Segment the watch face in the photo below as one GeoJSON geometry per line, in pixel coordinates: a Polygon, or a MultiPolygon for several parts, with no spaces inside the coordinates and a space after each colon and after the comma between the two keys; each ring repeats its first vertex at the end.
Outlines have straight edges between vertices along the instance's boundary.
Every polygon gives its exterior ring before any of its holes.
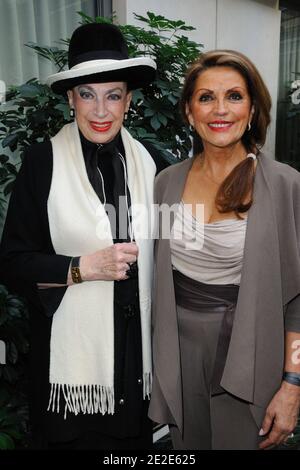
{"type": "Polygon", "coordinates": [[[72,279],[74,283],[81,283],[82,281],[79,267],[72,267],[71,270],[72,279]]]}

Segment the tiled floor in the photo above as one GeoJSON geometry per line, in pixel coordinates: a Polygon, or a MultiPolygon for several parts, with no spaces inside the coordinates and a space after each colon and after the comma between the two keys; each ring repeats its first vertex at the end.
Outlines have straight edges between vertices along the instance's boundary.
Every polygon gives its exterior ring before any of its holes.
{"type": "Polygon", "coordinates": [[[154,448],[158,450],[164,449],[167,450],[172,450],[172,444],[169,431],[168,426],[164,426],[158,425],[154,428],[154,448]]]}

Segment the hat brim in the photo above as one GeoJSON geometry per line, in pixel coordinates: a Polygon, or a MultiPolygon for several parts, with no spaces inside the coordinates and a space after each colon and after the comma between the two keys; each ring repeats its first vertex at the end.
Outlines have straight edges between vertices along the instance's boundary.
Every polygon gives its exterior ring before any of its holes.
{"type": "Polygon", "coordinates": [[[152,59],[145,57],[139,57],[130,59],[118,60],[94,60],[86,62],[69,70],[65,71],[49,76],[46,82],[56,94],[62,94],[80,84],[97,83],[106,83],[110,82],[123,81],[127,83],[130,90],[147,86],[155,79],[156,73],[156,64],[152,59]]]}

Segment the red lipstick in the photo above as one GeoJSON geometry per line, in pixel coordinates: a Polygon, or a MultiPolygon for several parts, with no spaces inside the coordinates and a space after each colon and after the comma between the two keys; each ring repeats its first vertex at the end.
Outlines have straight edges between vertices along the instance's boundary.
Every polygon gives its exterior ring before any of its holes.
{"type": "Polygon", "coordinates": [[[212,131],[217,132],[223,132],[227,131],[231,127],[233,123],[231,122],[221,120],[217,120],[208,124],[209,127],[212,131]]]}
{"type": "Polygon", "coordinates": [[[91,127],[94,131],[102,133],[102,132],[106,132],[111,129],[112,123],[111,121],[99,123],[99,122],[90,121],[90,125],[91,127]]]}

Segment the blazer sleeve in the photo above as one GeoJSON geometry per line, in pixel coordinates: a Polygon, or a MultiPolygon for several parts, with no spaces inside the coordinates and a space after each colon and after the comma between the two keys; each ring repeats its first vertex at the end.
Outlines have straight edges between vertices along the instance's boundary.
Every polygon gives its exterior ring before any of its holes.
{"type": "Polygon", "coordinates": [[[18,175],[16,179],[10,200],[0,248],[0,273],[1,281],[9,287],[24,295],[24,283],[31,286],[37,282],[46,283],[66,283],[71,257],[55,254],[51,241],[47,212],[47,202],[52,176],[52,149],[51,142],[34,145],[26,153],[18,175]]]}
{"type": "Polygon", "coordinates": [[[287,304],[286,308],[285,317],[285,329],[286,331],[295,332],[299,332],[300,334],[300,294],[299,294],[287,304]]]}
{"type": "MultiPolygon", "coordinates": [[[[293,212],[294,216],[295,236],[294,238],[295,242],[295,246],[293,252],[293,260],[295,264],[298,268],[298,273],[300,273],[300,174],[289,168],[289,172],[290,171],[293,178],[291,183],[289,185],[292,196],[293,212]]],[[[298,283],[298,294],[291,300],[287,303],[285,313],[285,330],[293,332],[300,332],[300,286],[298,283]]],[[[298,278],[295,273],[293,276],[293,280],[298,278]]]]}

